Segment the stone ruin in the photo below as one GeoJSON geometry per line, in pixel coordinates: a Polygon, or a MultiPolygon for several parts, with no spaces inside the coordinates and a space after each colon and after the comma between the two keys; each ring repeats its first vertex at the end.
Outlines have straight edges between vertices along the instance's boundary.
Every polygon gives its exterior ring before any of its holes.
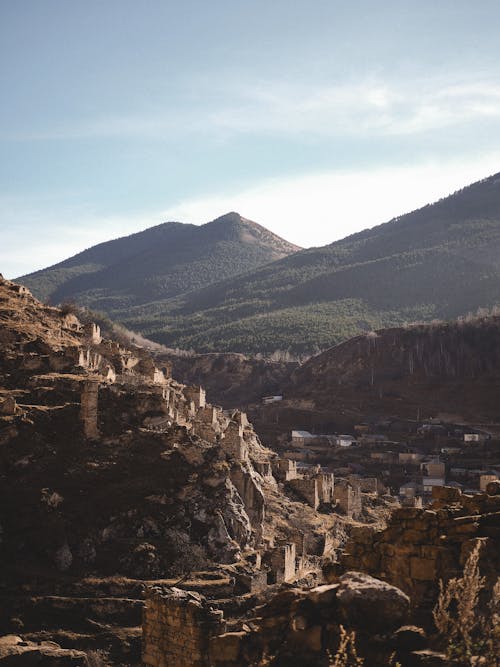
{"type": "Polygon", "coordinates": [[[172,588],[165,593],[161,588],[153,587],[148,590],[143,615],[143,652],[142,659],[144,667],[165,667],[170,664],[179,667],[201,667],[206,664],[211,639],[224,633],[226,627],[222,611],[215,609],[199,594],[172,588]]]}
{"type": "Polygon", "coordinates": [[[387,527],[381,530],[376,530],[367,526],[353,528],[340,563],[343,568],[357,568],[380,577],[404,590],[411,598],[414,605],[430,607],[434,604],[437,592],[436,582],[441,579],[445,581],[454,576],[460,576],[468,555],[479,540],[482,555],[481,572],[493,582],[500,570],[500,493],[494,488],[492,496],[486,493],[471,495],[461,493],[458,489],[449,487],[435,487],[433,491],[433,502],[429,508],[404,507],[394,510],[387,527]]]}
{"type": "MultiPolygon", "coordinates": [[[[288,586],[275,591],[259,605],[235,614],[223,601],[209,600],[172,589],[148,590],[144,624],[144,664],[151,667],[174,663],[183,646],[188,648],[178,663],[184,667],[235,667],[264,664],[266,660],[278,658],[279,663],[292,667],[311,667],[330,664],[328,656],[335,653],[341,626],[355,630],[358,649],[371,667],[386,667],[391,660],[413,667],[432,665],[446,667],[450,664],[446,656],[433,650],[425,631],[408,623],[426,612],[428,618],[437,593],[436,581],[460,575],[470,551],[479,543],[481,556],[480,568],[490,588],[496,580],[500,566],[500,483],[495,482],[488,487],[488,493],[468,496],[452,488],[440,487],[435,490],[432,509],[419,510],[403,508],[395,511],[387,528],[377,531],[367,526],[354,528],[332,583],[305,590],[288,586]],[[364,571],[349,571],[353,566],[364,571]]],[[[263,561],[271,564],[278,584],[294,580],[294,548],[279,546],[267,551],[263,561]]]]}
{"type": "Polygon", "coordinates": [[[296,546],[293,542],[269,549],[265,553],[263,559],[263,564],[269,569],[268,583],[272,584],[277,583],[289,582],[294,580],[296,576],[296,546]]]}
{"type": "Polygon", "coordinates": [[[357,639],[370,659],[368,664],[372,667],[386,666],[392,653],[405,664],[424,665],[426,650],[422,651],[422,662],[417,649],[422,647],[422,636],[415,634],[420,641],[418,648],[410,642],[398,647],[398,639],[409,617],[410,603],[408,596],[395,587],[367,575],[353,572],[344,574],[336,584],[318,586],[308,590],[290,588],[279,591],[255,608],[234,614],[224,601],[208,600],[203,596],[172,588],[151,587],[147,590],[143,621],[143,667],[161,667],[171,665],[182,667],[237,667],[266,664],[274,659],[291,667],[313,667],[329,664],[329,655],[336,652],[342,625],[357,632],[357,639]]]}
{"type": "MultiPolygon", "coordinates": [[[[164,544],[178,539],[187,558],[191,549],[202,551],[204,560],[228,566],[233,581],[231,592],[257,594],[269,585],[291,584],[299,578],[319,575],[322,556],[331,553],[335,545],[325,527],[328,515],[318,518],[314,511],[321,505],[339,505],[350,516],[356,515],[356,496],[353,491],[343,506],[342,484],[334,484],[334,477],[316,468],[300,472],[295,461],[281,459],[263,447],[244,413],[207,404],[203,387],[181,385],[156,365],[143,349],[103,339],[97,325],[81,325],[71,318],[62,319],[57,309],[45,309],[47,320],[32,339],[19,338],[9,349],[0,369],[8,378],[15,372],[24,393],[20,407],[10,392],[0,404],[0,414],[11,422],[10,415],[20,419],[23,412],[72,431],[76,470],[83,480],[87,470],[99,470],[99,476],[112,466],[118,481],[136,473],[126,465],[132,460],[135,468],[147,459],[148,469],[140,471],[148,485],[158,468],[158,478],[145,499],[139,483],[137,493],[144,505],[135,504],[132,514],[120,506],[96,537],[86,524],[53,547],[55,568],[65,572],[86,571],[99,558],[109,558],[113,567],[138,578],[151,579],[162,574],[170,556],[159,553],[164,544]],[[306,504],[283,494],[284,487],[293,490],[306,504]],[[102,443],[104,447],[81,447],[85,440],[102,443]],[[293,506],[300,506],[294,525],[289,509],[293,506]],[[174,480],[165,492],[165,478],[174,480]],[[189,532],[194,524],[199,533],[189,532]]],[[[264,648],[259,637],[242,626],[235,631],[241,639],[223,629],[222,611],[195,595],[155,591],[148,597],[144,635],[146,664],[161,665],[170,660],[181,665],[197,665],[215,645],[240,657],[220,663],[236,664],[251,642],[258,654],[264,648]]],[[[61,536],[65,532],[64,513],[74,489],[57,494],[56,480],[45,484],[49,498],[58,500],[57,515],[61,517],[61,536]]],[[[318,619],[294,620],[295,633],[306,622],[316,643],[324,631],[318,619]]],[[[254,618],[265,639],[269,628],[254,618]]],[[[57,509],[44,500],[44,511],[57,509]]],[[[289,641],[308,635],[301,631],[289,641]]],[[[302,605],[303,595],[294,594],[302,605]]]]}
{"type": "Polygon", "coordinates": [[[317,467],[311,470],[307,470],[302,474],[288,480],[288,485],[312,507],[316,510],[323,504],[331,504],[334,500],[334,475],[330,473],[323,473],[319,467],[317,467]]]}
{"type": "Polygon", "coordinates": [[[345,480],[341,480],[335,484],[333,493],[335,502],[339,508],[348,518],[355,519],[359,518],[362,512],[362,503],[361,486],[356,483],[352,484],[345,480]]]}
{"type": "Polygon", "coordinates": [[[99,382],[95,380],[84,381],[81,396],[80,418],[84,435],[87,439],[95,439],[99,437],[98,422],[98,404],[99,382]]]}

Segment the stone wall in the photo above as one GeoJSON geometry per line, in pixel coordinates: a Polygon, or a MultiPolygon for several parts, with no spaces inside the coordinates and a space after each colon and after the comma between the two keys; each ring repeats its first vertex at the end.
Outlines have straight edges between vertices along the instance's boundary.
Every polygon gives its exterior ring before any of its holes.
{"type": "MultiPolygon", "coordinates": [[[[288,587],[277,592],[264,603],[242,614],[238,609],[237,618],[228,619],[226,625],[221,611],[217,612],[204,598],[174,589],[148,593],[144,618],[144,644],[143,667],[238,667],[268,664],[285,665],[289,667],[313,667],[330,664],[329,657],[337,651],[341,625],[356,631],[357,644],[370,667],[386,667],[395,648],[391,638],[395,631],[408,621],[409,598],[395,587],[361,573],[347,573],[340,578],[338,584],[321,586],[307,590],[288,587]]],[[[406,646],[396,650],[395,658],[403,665],[423,665],[415,654],[409,655],[414,648],[406,646]]],[[[223,607],[229,612],[226,600],[223,607]]],[[[431,664],[445,665],[435,661],[431,664]]]]}
{"type": "Polygon", "coordinates": [[[320,473],[317,478],[318,482],[318,491],[320,504],[324,503],[328,504],[333,502],[334,498],[334,475],[330,473],[320,473]]]}
{"type": "Polygon", "coordinates": [[[296,572],[296,545],[293,543],[288,543],[268,550],[263,556],[262,562],[269,571],[269,583],[279,583],[291,581],[295,578],[296,572]]]}
{"type": "Polygon", "coordinates": [[[296,493],[315,509],[319,508],[320,502],[318,487],[318,482],[316,478],[297,478],[289,480],[288,484],[296,493]]]}
{"type": "Polygon", "coordinates": [[[228,426],[221,441],[221,446],[228,455],[238,461],[243,461],[248,459],[248,446],[243,437],[243,427],[239,424],[233,421],[231,421],[228,426]]]}
{"type": "Polygon", "coordinates": [[[297,461],[285,458],[278,458],[272,461],[273,468],[273,472],[276,478],[280,481],[289,481],[298,477],[297,466],[297,461]]]}
{"type": "Polygon", "coordinates": [[[385,493],[385,488],[378,478],[374,477],[364,477],[350,476],[349,481],[353,487],[358,486],[362,493],[385,493]]]}
{"type": "Polygon", "coordinates": [[[183,591],[175,588],[165,589],[154,587],[147,590],[143,618],[143,667],[208,667],[211,663],[208,656],[210,638],[226,631],[222,611],[212,609],[203,597],[196,593],[183,591]]]}
{"type": "Polygon", "coordinates": [[[354,486],[346,482],[335,484],[334,491],[334,499],[336,502],[338,507],[344,514],[350,518],[356,518],[361,514],[362,508],[362,504],[361,491],[358,485],[354,486]]]}
{"type": "Polygon", "coordinates": [[[98,381],[90,380],[84,382],[81,395],[80,419],[82,424],[83,432],[86,438],[93,439],[99,437],[98,424],[98,397],[99,385],[98,381]]]}
{"type": "Polygon", "coordinates": [[[416,606],[431,606],[435,601],[437,590],[436,582],[440,579],[446,580],[461,573],[467,557],[477,540],[480,540],[482,557],[481,564],[482,574],[493,582],[500,571],[500,495],[477,494],[473,496],[462,494],[456,488],[438,487],[434,489],[434,502],[430,508],[403,507],[394,511],[386,529],[376,531],[367,526],[353,528],[341,560],[341,566],[347,569],[356,568],[382,578],[407,592],[416,606]]]}
{"type": "Polygon", "coordinates": [[[206,394],[205,389],[199,386],[185,386],[184,389],[184,393],[187,399],[194,402],[195,408],[197,410],[201,408],[205,408],[206,404],[206,394]]]}

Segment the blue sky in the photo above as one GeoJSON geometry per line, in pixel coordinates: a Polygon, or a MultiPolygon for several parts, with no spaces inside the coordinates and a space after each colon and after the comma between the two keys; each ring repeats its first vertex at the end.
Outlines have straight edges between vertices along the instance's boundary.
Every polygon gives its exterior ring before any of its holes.
{"type": "Polygon", "coordinates": [[[200,224],[234,209],[301,246],[325,244],[426,203],[500,169],[500,4],[494,0],[412,0],[294,0],[188,0],[181,3],[168,0],[42,0],[0,0],[0,271],[10,278],[53,263],[96,243],[173,219],[200,224]]]}

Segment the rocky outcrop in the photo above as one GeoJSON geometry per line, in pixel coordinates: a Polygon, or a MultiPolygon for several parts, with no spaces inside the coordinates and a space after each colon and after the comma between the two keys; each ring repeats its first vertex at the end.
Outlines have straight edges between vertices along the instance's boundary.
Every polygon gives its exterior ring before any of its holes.
{"type": "Polygon", "coordinates": [[[0,665],[4,665],[8,667],[16,665],[38,665],[50,667],[89,667],[87,654],[81,651],[69,649],[64,649],[54,642],[48,641],[37,643],[23,640],[21,637],[14,635],[0,636],[0,665]]]}

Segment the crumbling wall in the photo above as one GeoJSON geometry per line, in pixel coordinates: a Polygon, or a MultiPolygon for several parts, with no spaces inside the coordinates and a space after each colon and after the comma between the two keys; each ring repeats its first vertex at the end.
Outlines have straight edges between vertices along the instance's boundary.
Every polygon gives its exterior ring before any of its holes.
{"type": "Polygon", "coordinates": [[[285,458],[278,458],[273,461],[273,470],[274,474],[278,480],[283,481],[289,481],[298,477],[297,466],[297,461],[285,458]]]}
{"type": "Polygon", "coordinates": [[[350,518],[356,518],[361,514],[362,508],[362,504],[361,491],[358,485],[353,486],[349,483],[341,483],[335,484],[334,491],[334,498],[339,508],[344,514],[350,518]]]}
{"type": "Polygon", "coordinates": [[[98,423],[98,397],[99,385],[98,381],[92,380],[88,380],[83,383],[81,398],[80,418],[82,425],[84,436],[91,439],[99,438],[98,423]]]}
{"type": "Polygon", "coordinates": [[[296,547],[295,543],[288,543],[269,549],[264,555],[262,561],[265,566],[269,569],[269,583],[279,583],[291,581],[296,577],[296,547]]]}
{"type": "Polygon", "coordinates": [[[318,482],[318,486],[319,502],[328,504],[333,502],[334,498],[334,475],[330,473],[320,473],[317,478],[318,482]]]}
{"type": "Polygon", "coordinates": [[[245,461],[248,457],[248,446],[243,437],[243,429],[242,425],[237,423],[238,422],[231,421],[228,425],[224,433],[221,441],[221,445],[224,450],[229,456],[237,461],[245,461]]]}
{"type": "Polygon", "coordinates": [[[208,656],[210,638],[226,631],[222,611],[212,609],[203,597],[193,592],[187,592],[174,588],[164,590],[160,587],[147,589],[143,620],[143,667],[208,667],[210,663],[208,656]]]}
{"type": "Polygon", "coordinates": [[[362,493],[383,493],[385,490],[385,488],[381,482],[375,477],[364,477],[350,476],[349,481],[353,487],[358,486],[362,493]]]}
{"type": "Polygon", "coordinates": [[[205,408],[206,404],[206,393],[204,388],[200,386],[185,386],[184,389],[184,393],[188,401],[193,401],[196,410],[205,408]]]}
{"type": "MultiPolygon", "coordinates": [[[[270,655],[274,664],[307,667],[329,664],[329,657],[336,652],[342,625],[356,631],[356,636],[370,667],[386,667],[395,645],[389,639],[394,631],[408,621],[409,598],[396,588],[367,575],[352,572],[341,577],[338,584],[322,586],[307,590],[289,587],[280,591],[254,610],[254,615],[231,620],[229,629],[225,627],[222,614],[217,618],[204,598],[179,591],[167,588],[158,601],[153,594],[148,593],[144,621],[144,667],[238,667],[268,664],[270,655]],[[200,626],[192,628],[195,621],[200,626]]],[[[410,643],[394,656],[401,664],[421,664],[410,643]]]]}
{"type": "Polygon", "coordinates": [[[482,574],[493,581],[500,569],[500,537],[497,530],[500,525],[500,495],[477,494],[473,496],[462,494],[457,488],[437,487],[433,490],[434,502],[430,508],[403,507],[395,510],[386,529],[376,531],[367,526],[353,528],[341,560],[341,566],[347,569],[355,568],[381,578],[399,587],[409,594],[415,605],[433,605],[436,595],[436,581],[460,575],[468,555],[478,539],[481,543],[482,561],[481,566],[482,574]]]}
{"type": "Polygon", "coordinates": [[[318,490],[318,480],[315,478],[297,478],[295,479],[291,479],[288,483],[290,487],[310,505],[315,509],[319,508],[320,500],[318,490]]]}
{"type": "Polygon", "coordinates": [[[93,322],[89,322],[84,325],[84,332],[88,342],[95,345],[99,345],[102,341],[100,326],[93,322]]]}

